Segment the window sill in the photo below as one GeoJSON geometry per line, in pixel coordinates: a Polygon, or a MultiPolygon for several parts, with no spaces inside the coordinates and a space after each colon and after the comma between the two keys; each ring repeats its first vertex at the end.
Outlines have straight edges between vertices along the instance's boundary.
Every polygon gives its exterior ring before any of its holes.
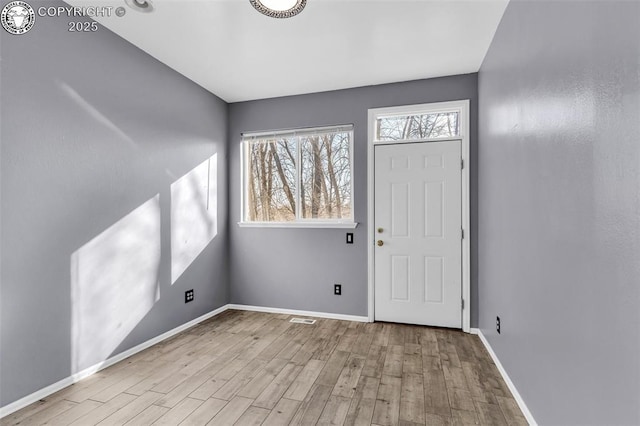
{"type": "Polygon", "coordinates": [[[357,227],[358,223],[356,222],[238,222],[238,227],[255,228],[342,228],[353,229],[357,227]]]}

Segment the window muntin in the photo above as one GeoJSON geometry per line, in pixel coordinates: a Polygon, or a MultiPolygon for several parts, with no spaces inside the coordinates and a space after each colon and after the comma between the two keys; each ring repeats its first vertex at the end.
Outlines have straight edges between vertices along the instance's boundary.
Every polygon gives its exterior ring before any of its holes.
{"type": "Polygon", "coordinates": [[[353,133],[352,126],[283,132],[266,135],[245,135],[243,139],[244,207],[242,223],[282,224],[317,223],[353,223],[352,176],[352,155],[353,133]]]}
{"type": "Polygon", "coordinates": [[[378,117],[376,121],[376,140],[381,141],[396,141],[419,140],[457,137],[460,135],[459,126],[459,112],[455,111],[441,112],[434,113],[393,115],[378,117]]]}

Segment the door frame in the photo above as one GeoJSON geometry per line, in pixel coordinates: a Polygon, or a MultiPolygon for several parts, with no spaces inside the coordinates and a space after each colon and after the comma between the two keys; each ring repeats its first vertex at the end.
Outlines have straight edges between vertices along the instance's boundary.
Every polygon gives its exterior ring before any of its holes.
{"type": "Polygon", "coordinates": [[[470,325],[471,293],[470,288],[470,251],[471,243],[470,220],[470,170],[471,166],[469,144],[470,146],[469,100],[460,100],[456,101],[368,109],[367,182],[367,210],[368,278],[368,322],[373,322],[375,318],[375,267],[374,263],[375,233],[374,213],[375,207],[375,179],[374,154],[376,145],[384,145],[410,143],[444,142],[450,140],[460,140],[463,165],[462,172],[462,221],[461,226],[463,230],[462,249],[462,330],[467,333],[471,332],[470,325]],[[376,119],[381,116],[409,114],[441,113],[443,112],[458,112],[459,126],[459,136],[454,138],[445,138],[399,141],[375,141],[376,119]]]}

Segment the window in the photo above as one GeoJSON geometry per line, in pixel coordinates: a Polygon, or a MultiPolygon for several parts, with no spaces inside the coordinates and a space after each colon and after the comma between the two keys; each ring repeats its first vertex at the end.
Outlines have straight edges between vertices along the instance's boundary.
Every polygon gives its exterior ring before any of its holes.
{"type": "Polygon", "coordinates": [[[457,137],[459,134],[459,122],[458,118],[459,112],[446,112],[430,113],[411,115],[395,115],[378,117],[376,121],[376,140],[384,141],[418,140],[457,137]]]}
{"type": "Polygon", "coordinates": [[[242,144],[243,156],[243,208],[241,225],[323,226],[355,226],[353,219],[352,152],[353,126],[337,127],[244,135],[242,144]]]}

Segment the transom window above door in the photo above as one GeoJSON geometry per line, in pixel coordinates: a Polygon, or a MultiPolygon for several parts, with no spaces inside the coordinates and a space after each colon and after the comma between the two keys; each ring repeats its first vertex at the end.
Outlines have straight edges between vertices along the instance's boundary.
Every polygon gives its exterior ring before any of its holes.
{"type": "Polygon", "coordinates": [[[353,125],[343,126],[244,134],[242,141],[242,215],[240,226],[304,227],[355,227],[353,211],[353,125]]]}
{"type": "Polygon", "coordinates": [[[460,135],[459,116],[459,111],[443,111],[441,112],[434,112],[414,114],[397,114],[377,117],[375,139],[378,141],[399,141],[422,140],[458,137],[460,135]]]}

